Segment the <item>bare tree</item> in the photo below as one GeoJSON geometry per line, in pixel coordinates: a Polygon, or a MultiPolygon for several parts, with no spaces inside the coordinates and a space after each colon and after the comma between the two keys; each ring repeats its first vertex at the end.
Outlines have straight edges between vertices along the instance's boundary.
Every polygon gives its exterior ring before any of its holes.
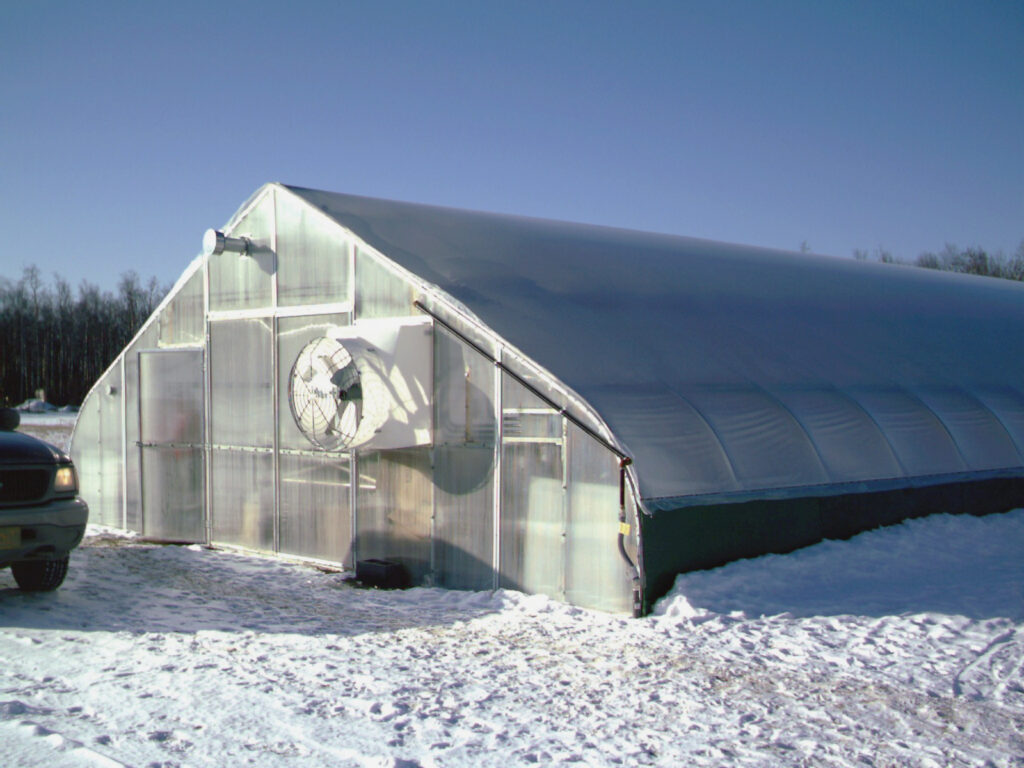
{"type": "Polygon", "coordinates": [[[144,289],[135,272],[122,275],[116,296],[87,282],[80,284],[76,297],[66,281],[56,276],[53,290],[44,284],[37,267],[28,267],[16,283],[0,278],[0,403],[15,404],[32,396],[37,389],[45,390],[49,401],[61,403],[80,403],[89,388],[141,326],[166,292],[153,278],[144,289]]]}

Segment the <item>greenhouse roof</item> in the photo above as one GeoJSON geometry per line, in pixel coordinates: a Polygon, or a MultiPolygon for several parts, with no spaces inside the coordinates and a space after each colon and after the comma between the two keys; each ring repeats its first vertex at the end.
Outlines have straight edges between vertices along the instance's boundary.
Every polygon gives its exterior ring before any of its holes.
{"type": "Polygon", "coordinates": [[[633,458],[640,494],[648,510],[767,495],[783,497],[932,483],[963,474],[1021,475],[1024,467],[1024,285],[1013,282],[595,226],[442,208],[287,187],[402,267],[454,297],[487,326],[586,399],[633,458]]]}

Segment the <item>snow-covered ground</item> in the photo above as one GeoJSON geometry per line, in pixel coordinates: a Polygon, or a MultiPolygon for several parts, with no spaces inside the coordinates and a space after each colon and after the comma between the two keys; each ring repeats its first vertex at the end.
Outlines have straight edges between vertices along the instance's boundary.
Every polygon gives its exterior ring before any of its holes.
{"type": "Polygon", "coordinates": [[[508,591],[472,593],[425,589],[385,592],[352,588],[340,575],[264,558],[190,547],[155,546],[96,528],[73,556],[68,580],[56,594],[18,593],[8,571],[0,572],[0,766],[508,766],[534,764],[630,765],[1024,766],[1024,510],[981,518],[936,516],[779,556],[770,556],[681,577],[654,616],[639,620],[603,615],[508,591]]]}
{"type": "Polygon", "coordinates": [[[52,444],[63,450],[68,451],[71,434],[77,419],[77,413],[54,411],[45,413],[21,412],[19,431],[31,434],[52,444]]]}

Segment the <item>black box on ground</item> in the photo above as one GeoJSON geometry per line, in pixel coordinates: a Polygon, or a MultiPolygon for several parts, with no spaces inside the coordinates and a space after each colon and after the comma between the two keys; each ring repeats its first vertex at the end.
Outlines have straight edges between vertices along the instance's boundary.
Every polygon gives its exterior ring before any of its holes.
{"type": "Polygon", "coordinates": [[[404,589],[411,585],[408,571],[400,563],[379,559],[357,560],[356,567],[356,580],[366,585],[387,589],[404,589]]]}

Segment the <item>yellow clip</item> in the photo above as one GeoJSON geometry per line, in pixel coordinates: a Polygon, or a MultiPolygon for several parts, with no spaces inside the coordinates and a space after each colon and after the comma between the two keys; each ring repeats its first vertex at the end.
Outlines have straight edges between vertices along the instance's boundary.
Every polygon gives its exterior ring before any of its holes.
{"type": "Polygon", "coordinates": [[[629,524],[624,522],[620,522],[619,529],[619,534],[624,535],[630,535],[631,528],[629,524]]]}

